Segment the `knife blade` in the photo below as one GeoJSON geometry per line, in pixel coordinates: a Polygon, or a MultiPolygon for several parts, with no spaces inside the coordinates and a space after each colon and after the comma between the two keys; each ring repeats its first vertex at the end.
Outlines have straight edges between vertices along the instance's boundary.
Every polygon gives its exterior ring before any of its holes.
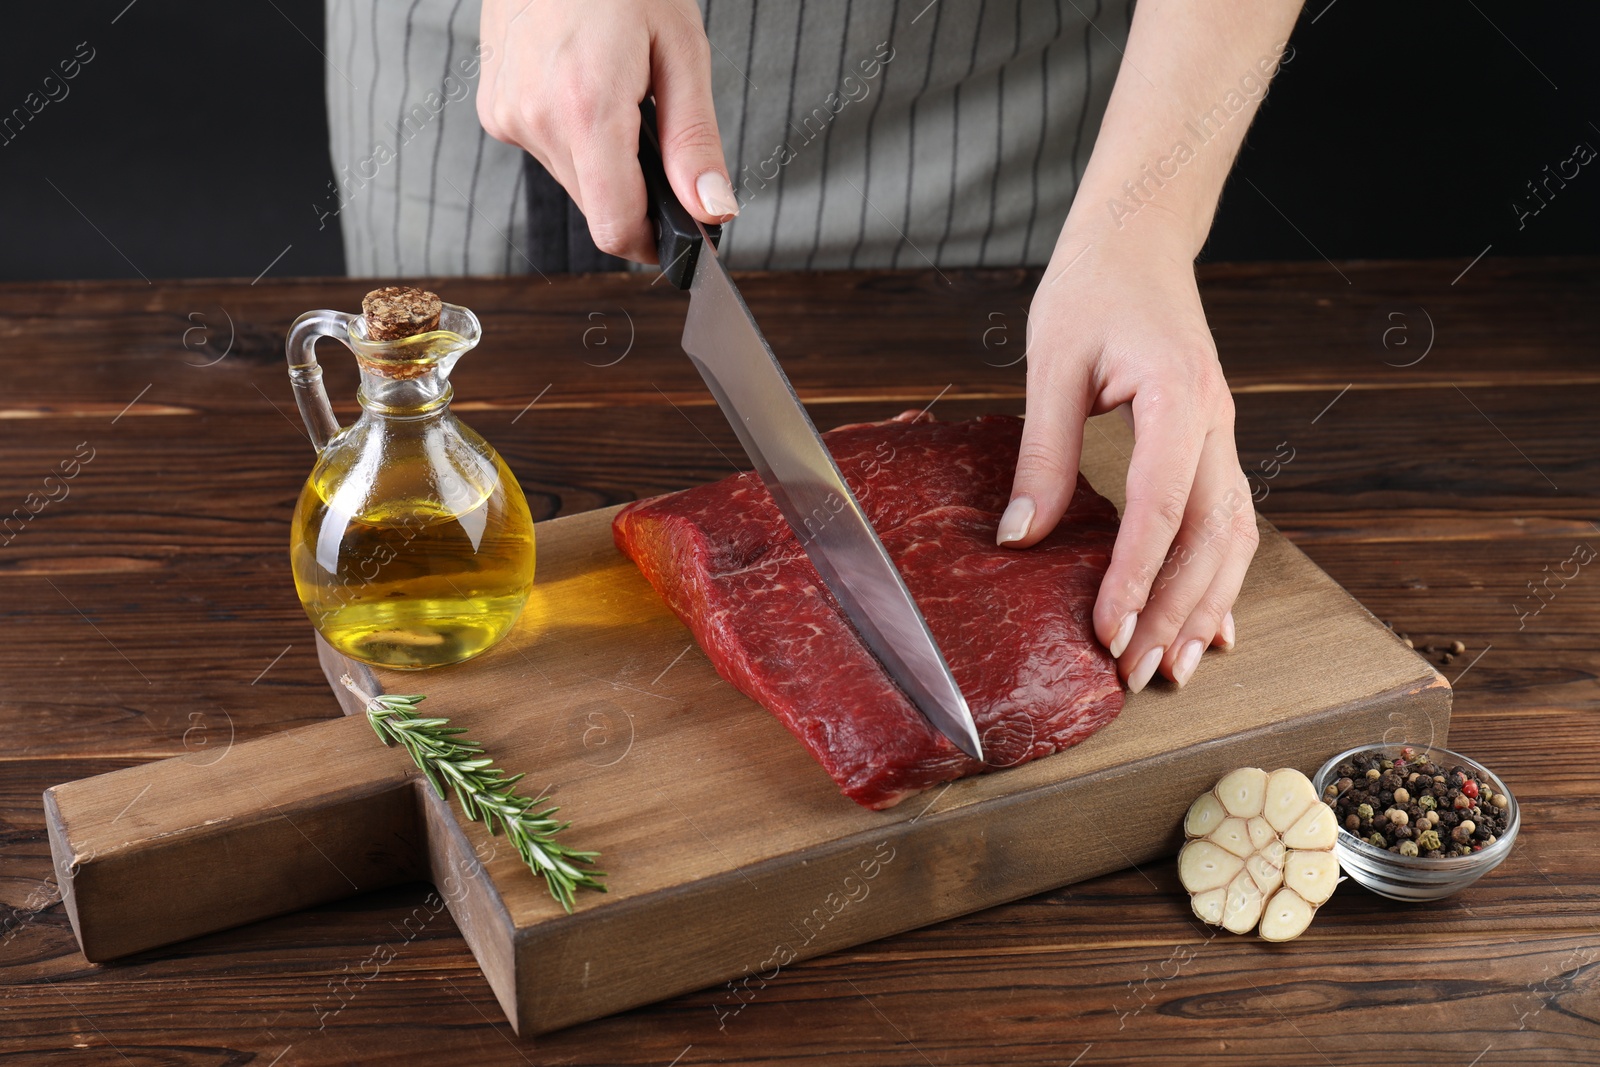
{"type": "Polygon", "coordinates": [[[983,760],[982,747],[971,712],[917,604],[826,447],[716,251],[715,237],[683,208],[668,183],[661,160],[653,103],[647,99],[641,106],[640,163],[646,179],[649,213],[655,226],[662,273],[675,287],[691,292],[682,345],[737,434],[749,458],[833,596],[886,671],[933,726],[974,759],[983,760]]]}

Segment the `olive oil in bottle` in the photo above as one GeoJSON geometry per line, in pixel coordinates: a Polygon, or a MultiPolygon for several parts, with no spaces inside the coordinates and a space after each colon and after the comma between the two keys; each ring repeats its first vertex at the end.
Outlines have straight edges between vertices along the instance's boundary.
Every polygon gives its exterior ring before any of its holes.
{"type": "Polygon", "coordinates": [[[498,642],[514,625],[528,598],[535,564],[534,531],[521,491],[497,455],[491,466],[499,484],[460,512],[430,500],[387,500],[365,515],[344,515],[325,477],[308,480],[296,511],[293,562],[297,588],[308,616],[329,644],[356,659],[393,668],[421,668],[467,660],[498,642]],[[336,544],[331,568],[317,557],[336,544]]]}
{"type": "Polygon", "coordinates": [[[294,380],[319,452],[318,460],[300,495],[292,523],[290,560],[299,597],[314,627],[335,649],[355,659],[388,668],[417,669],[459,662],[485,651],[511,631],[528,599],[535,570],[534,524],[514,475],[491,446],[450,412],[448,374],[456,359],[477,340],[477,322],[466,309],[445,304],[443,328],[391,340],[374,340],[366,319],[319,311],[306,316],[332,316],[347,334],[325,327],[320,334],[337,336],[355,351],[362,368],[362,417],[343,430],[315,402],[326,403],[310,342],[290,337],[291,376],[309,366],[313,373],[294,380]]]}

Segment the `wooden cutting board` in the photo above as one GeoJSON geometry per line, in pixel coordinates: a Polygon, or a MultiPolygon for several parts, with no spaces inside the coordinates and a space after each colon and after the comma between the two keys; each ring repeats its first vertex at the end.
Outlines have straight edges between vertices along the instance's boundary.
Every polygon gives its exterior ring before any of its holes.
{"type": "MultiPolygon", "coordinates": [[[[337,680],[348,671],[369,691],[426,692],[425,712],[451,717],[533,789],[548,785],[573,825],[568,841],[601,852],[610,892],[583,892],[567,916],[510,848],[433,795],[400,749],[381,746],[359,713],[234,746],[224,752],[186,755],[57,786],[45,793],[50,840],[68,913],[85,956],[102,961],[409,879],[432,880],[431,910],[448,906],[514,1028],[540,1033],[718,983],[712,1009],[726,1019],[797,961],[1171,854],[1189,801],[1236,765],[1316,767],[1336,750],[1381,739],[1445,744],[1450,714],[1449,684],[1268,524],[1235,612],[1240,643],[1233,653],[1210,652],[1185,690],[1161,683],[1129,699],[1120,717],[1080,746],[1039,761],[926,792],[882,813],[849,802],[780,723],[721,679],[681,625],[611,542],[611,508],[539,524],[536,592],[513,637],[475,661],[424,673],[372,671],[321,645],[322,664],[347,714],[360,710],[337,680]]],[[[1086,433],[1083,471],[1120,506],[1131,441],[1120,419],[1095,418],[1086,433]]]]}

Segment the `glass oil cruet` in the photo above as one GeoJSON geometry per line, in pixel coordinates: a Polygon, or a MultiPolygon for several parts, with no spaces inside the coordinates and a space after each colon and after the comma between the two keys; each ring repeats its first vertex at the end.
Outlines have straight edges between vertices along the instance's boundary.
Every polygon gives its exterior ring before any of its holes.
{"type": "Polygon", "coordinates": [[[290,380],[318,458],[295,507],[291,536],[291,563],[299,598],[318,633],[337,650],[366,663],[397,669],[419,669],[463,661],[488,649],[510,632],[529,597],[535,569],[535,536],[531,514],[515,477],[489,443],[450,413],[450,374],[457,361],[480,341],[480,324],[472,312],[421,290],[391,287],[368,293],[361,316],[326,309],[308,312],[293,322],[286,344],[290,380]],[[352,426],[340,428],[327,397],[313,346],[320,337],[334,337],[351,349],[359,364],[361,414],[352,426]]]}

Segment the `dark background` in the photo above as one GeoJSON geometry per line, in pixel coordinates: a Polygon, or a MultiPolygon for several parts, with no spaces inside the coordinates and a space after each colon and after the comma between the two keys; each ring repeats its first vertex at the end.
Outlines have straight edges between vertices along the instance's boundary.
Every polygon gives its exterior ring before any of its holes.
{"type": "MultiPolygon", "coordinates": [[[[0,279],[214,276],[255,277],[270,265],[274,276],[343,273],[342,251],[334,221],[319,231],[315,208],[332,177],[323,115],[322,4],[313,0],[250,0],[222,7],[193,0],[90,0],[69,4],[26,4],[14,11],[13,47],[0,74],[0,114],[8,113],[86,39],[96,51],[61,101],[48,104],[10,144],[0,145],[0,279]]],[[[1600,252],[1600,159],[1586,167],[1519,231],[1513,202],[1528,198],[1526,183],[1569,157],[1578,142],[1600,146],[1600,71],[1592,52],[1600,22],[1590,5],[1543,6],[1499,0],[1434,0],[1403,4],[1363,0],[1309,0],[1292,41],[1297,55],[1278,77],[1225,192],[1206,259],[1462,257],[1463,264],[1492,244],[1492,256],[1600,252]]]]}

